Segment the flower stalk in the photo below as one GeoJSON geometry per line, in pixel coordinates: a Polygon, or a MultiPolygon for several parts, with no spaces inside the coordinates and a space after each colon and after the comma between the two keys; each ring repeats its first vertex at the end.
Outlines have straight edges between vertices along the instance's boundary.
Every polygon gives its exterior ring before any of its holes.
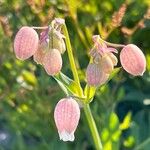
{"type": "MultiPolygon", "coordinates": [[[[79,88],[78,93],[80,98],[84,97],[82,88],[81,87],[79,78],[73,55],[72,49],[69,36],[68,31],[66,25],[63,26],[63,31],[66,38],[65,37],[67,49],[69,60],[71,67],[71,68],[75,82],[78,84],[79,88]]],[[[102,150],[102,145],[101,141],[96,125],[92,114],[90,108],[89,104],[85,104],[84,107],[83,107],[86,118],[91,132],[95,146],[96,150],[102,150]]]]}
{"type": "Polygon", "coordinates": [[[121,48],[125,46],[126,45],[121,44],[117,44],[108,42],[100,38],[101,41],[103,42],[108,46],[109,46],[117,48],[121,48]]]}
{"type": "Polygon", "coordinates": [[[48,28],[48,26],[38,27],[34,26],[30,27],[34,29],[39,29],[43,30],[48,28]]]}
{"type": "MultiPolygon", "coordinates": [[[[115,66],[117,65],[118,61],[117,57],[114,55],[118,53],[118,50],[115,48],[122,48],[120,55],[120,61],[122,66],[125,71],[134,76],[142,76],[146,69],[146,59],[142,50],[133,44],[124,45],[120,44],[116,44],[104,41],[99,35],[93,35],[92,39],[94,44],[90,52],[91,59],[87,68],[86,73],[87,84],[83,93],[83,90],[81,86],[76,63],[74,58],[70,40],[69,35],[67,28],[65,24],[65,20],[60,18],[56,18],[51,22],[50,26],[40,27],[35,27],[23,26],[17,33],[15,37],[14,44],[14,51],[17,58],[21,60],[25,60],[32,57],[37,64],[41,64],[44,68],[48,75],[53,76],[67,96],[66,98],[60,100],[57,104],[55,113],[54,117],[57,129],[61,140],[66,141],[74,141],[74,133],[77,127],[80,117],[80,110],[79,105],[77,102],[78,98],[80,101],[79,103],[83,106],[84,112],[89,126],[96,150],[103,150],[102,145],[99,133],[89,105],[95,94],[96,88],[106,83],[110,78],[115,66]],[[63,74],[63,83],[59,79],[59,74],[61,70],[62,66],[62,59],[61,55],[66,51],[66,46],[69,59],[71,70],[73,75],[74,81],[63,74]],[[40,29],[45,31],[40,33],[40,39],[38,33],[33,29],[40,29]],[[73,85],[73,90],[70,86],[73,85]],[[63,28],[63,35],[61,32],[63,28]],[[81,104],[81,100],[82,100],[83,104],[81,104]],[[70,126],[70,122],[72,123],[70,126]]],[[[81,36],[83,40],[83,36],[81,36]]]]}

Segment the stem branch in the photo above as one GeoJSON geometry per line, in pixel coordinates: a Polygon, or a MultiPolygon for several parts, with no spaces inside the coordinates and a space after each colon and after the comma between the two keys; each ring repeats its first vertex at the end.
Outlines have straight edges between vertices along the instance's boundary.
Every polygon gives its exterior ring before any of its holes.
{"type": "Polygon", "coordinates": [[[109,46],[116,47],[117,48],[121,48],[125,46],[126,45],[120,44],[116,44],[105,41],[103,42],[109,46]]]}
{"type": "Polygon", "coordinates": [[[33,26],[30,28],[37,29],[43,29],[41,30],[46,29],[48,28],[48,26],[40,27],[33,26]]]}
{"type": "Polygon", "coordinates": [[[121,48],[125,46],[126,45],[121,44],[117,44],[108,42],[102,39],[100,40],[103,41],[106,45],[118,48],[121,48]]]}

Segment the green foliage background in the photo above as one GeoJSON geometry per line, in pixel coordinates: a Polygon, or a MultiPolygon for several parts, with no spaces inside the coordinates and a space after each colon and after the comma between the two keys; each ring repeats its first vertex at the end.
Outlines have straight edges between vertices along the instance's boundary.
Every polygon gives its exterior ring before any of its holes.
{"type": "MultiPolygon", "coordinates": [[[[92,138],[84,115],[82,111],[80,122],[77,130],[75,134],[76,138],[73,143],[59,141],[58,134],[54,123],[53,114],[54,108],[56,104],[64,95],[54,80],[46,74],[43,68],[32,61],[32,58],[26,61],[20,61],[16,59],[13,50],[13,43],[14,37],[19,28],[26,25],[31,26],[43,26],[49,24],[54,17],[60,17],[65,18],[69,32],[75,57],[80,59],[76,61],[83,87],[85,84],[85,70],[89,60],[88,52],[92,45],[91,38],[93,34],[99,34],[108,41],[112,42],[125,44],[129,43],[133,43],[140,47],[146,55],[147,61],[147,70],[143,77],[133,77],[122,70],[106,85],[98,89],[91,105],[92,112],[96,121],[98,129],[102,139],[105,150],[149,150],[150,144],[150,20],[145,18],[144,22],[145,26],[143,29],[138,23],[143,17],[150,5],[150,0],[144,0],[65,0],[0,0],[0,86],[0,150],[75,150],[94,150],[92,138]],[[116,28],[112,27],[112,14],[119,9],[122,3],[127,3],[127,9],[120,26],[116,28]],[[122,30],[123,27],[129,28],[132,34],[125,34],[122,30]]],[[[62,72],[72,77],[68,61],[67,52],[63,56],[63,67],[62,72]]]]}

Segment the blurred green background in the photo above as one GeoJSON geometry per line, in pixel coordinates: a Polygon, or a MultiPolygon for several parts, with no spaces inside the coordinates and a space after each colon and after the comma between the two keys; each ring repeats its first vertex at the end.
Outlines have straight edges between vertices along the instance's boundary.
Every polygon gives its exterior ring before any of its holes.
{"type": "MultiPolygon", "coordinates": [[[[65,142],[60,141],[58,135],[54,122],[53,115],[54,107],[59,100],[64,97],[64,94],[56,83],[51,77],[47,75],[42,67],[33,62],[32,58],[26,61],[20,61],[16,59],[13,50],[13,43],[14,37],[19,28],[26,25],[31,26],[44,26],[51,22],[52,18],[59,17],[65,18],[69,32],[74,53],[79,72],[81,81],[83,86],[85,85],[85,72],[89,59],[88,52],[92,45],[91,38],[93,34],[100,34],[102,38],[110,42],[127,44],[128,43],[134,43],[143,50],[147,60],[147,70],[143,77],[133,77],[121,69],[113,79],[105,86],[98,89],[96,93],[95,98],[91,104],[91,108],[104,146],[104,150],[150,150],[150,19],[150,0],[65,0],[0,0],[0,150],[94,150],[93,141],[83,111],[82,111],[80,122],[77,130],[75,134],[76,138],[73,143],[65,142]],[[121,22],[117,22],[117,12],[120,8],[126,8],[126,11],[121,22]]],[[[63,56],[63,67],[62,72],[72,77],[68,61],[67,52],[63,56]]]]}

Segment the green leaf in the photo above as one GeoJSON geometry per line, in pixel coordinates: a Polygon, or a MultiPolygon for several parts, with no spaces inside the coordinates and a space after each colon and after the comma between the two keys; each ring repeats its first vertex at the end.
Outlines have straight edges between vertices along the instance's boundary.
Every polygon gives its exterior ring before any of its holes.
{"type": "Polygon", "coordinates": [[[111,131],[115,131],[114,130],[118,129],[119,125],[119,120],[117,115],[113,112],[112,112],[109,119],[109,127],[111,131]]]}
{"type": "Polygon", "coordinates": [[[112,143],[110,139],[109,141],[106,141],[108,142],[103,145],[103,150],[112,150],[112,143]]]}
{"type": "Polygon", "coordinates": [[[74,81],[62,73],[61,72],[56,76],[54,77],[55,79],[58,83],[62,89],[65,93],[69,93],[73,95],[78,96],[78,89],[80,88],[75,81],[74,81]]]}
{"type": "Polygon", "coordinates": [[[118,129],[118,130],[113,133],[111,137],[113,141],[118,142],[120,138],[121,134],[121,130],[118,129]]]}
{"type": "Polygon", "coordinates": [[[123,143],[124,146],[130,148],[135,144],[135,138],[133,136],[129,136],[123,143]]]}
{"type": "Polygon", "coordinates": [[[123,130],[128,129],[130,126],[131,118],[132,116],[131,112],[128,112],[123,121],[120,125],[120,129],[123,130]]]}
{"type": "Polygon", "coordinates": [[[58,79],[55,77],[54,78],[57,82],[64,93],[68,96],[69,94],[67,87],[58,79]]]}
{"type": "Polygon", "coordinates": [[[103,142],[107,142],[109,139],[110,134],[108,129],[106,128],[105,127],[102,131],[101,136],[103,142]]]}

